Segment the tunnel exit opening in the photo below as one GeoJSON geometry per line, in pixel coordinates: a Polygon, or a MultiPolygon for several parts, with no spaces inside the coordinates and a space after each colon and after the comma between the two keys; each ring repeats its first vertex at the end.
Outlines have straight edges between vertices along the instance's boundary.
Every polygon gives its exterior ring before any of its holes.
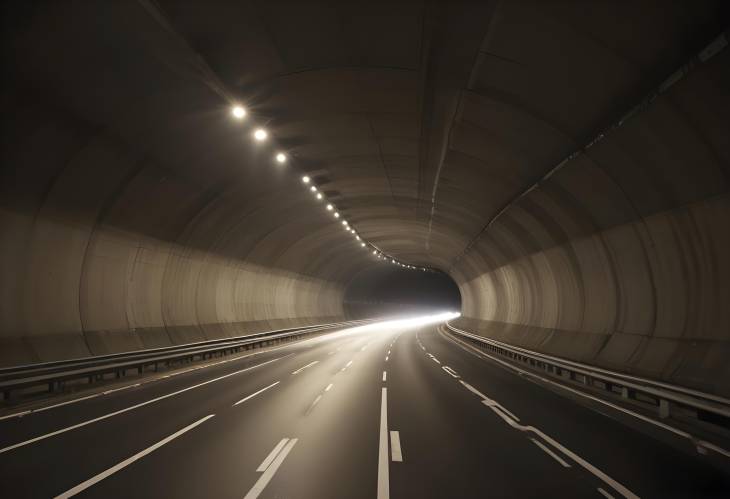
{"type": "Polygon", "coordinates": [[[461,296],[458,286],[448,274],[440,271],[429,271],[425,272],[381,267],[365,271],[356,276],[348,285],[345,292],[344,306],[347,314],[353,317],[365,317],[416,314],[426,314],[444,312],[459,312],[461,308],[461,296]]]}

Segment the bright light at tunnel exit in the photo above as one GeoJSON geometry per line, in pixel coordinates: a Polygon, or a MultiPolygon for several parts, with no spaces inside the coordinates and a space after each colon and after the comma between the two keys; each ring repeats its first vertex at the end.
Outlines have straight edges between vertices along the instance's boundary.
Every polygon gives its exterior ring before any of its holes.
{"type": "Polygon", "coordinates": [[[450,311],[448,312],[442,312],[434,314],[404,317],[377,322],[361,326],[346,328],[327,337],[330,338],[334,336],[344,336],[362,333],[374,333],[391,332],[395,329],[413,328],[431,324],[437,324],[460,317],[461,313],[450,311]]]}

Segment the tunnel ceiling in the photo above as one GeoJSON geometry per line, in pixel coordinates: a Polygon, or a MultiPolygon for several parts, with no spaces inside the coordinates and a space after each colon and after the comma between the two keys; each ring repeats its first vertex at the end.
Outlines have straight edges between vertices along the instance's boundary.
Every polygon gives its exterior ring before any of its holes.
{"type": "MultiPolygon", "coordinates": [[[[35,7],[15,7],[6,18],[6,57],[16,69],[11,76],[26,95],[26,120],[33,121],[32,105],[59,115],[70,111],[79,122],[76,132],[79,145],[101,131],[138,162],[155,165],[141,174],[156,176],[157,189],[135,192],[136,172],[123,172],[105,199],[107,223],[235,257],[264,258],[275,253],[281,266],[339,278],[378,262],[366,256],[298,182],[307,173],[367,242],[407,263],[451,269],[495,216],[563,160],[585,146],[720,32],[718,8],[710,2],[632,4],[561,2],[196,2],[51,2],[35,7]],[[251,122],[268,127],[275,145],[259,146],[249,139],[251,122]],[[249,109],[248,124],[234,123],[227,111],[235,101],[249,109]],[[292,158],[285,167],[274,164],[270,155],[279,147],[292,158]],[[154,196],[157,214],[150,216],[146,196],[154,196]]],[[[65,160],[72,162],[76,151],[70,149],[65,160]]]]}

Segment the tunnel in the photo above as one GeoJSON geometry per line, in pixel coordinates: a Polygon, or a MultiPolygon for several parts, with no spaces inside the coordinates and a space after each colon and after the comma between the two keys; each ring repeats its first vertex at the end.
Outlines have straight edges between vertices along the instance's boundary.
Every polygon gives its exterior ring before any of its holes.
{"type": "MultiPolygon", "coordinates": [[[[723,1],[626,2],[514,1],[197,1],[193,0],[73,1],[3,2],[2,160],[0,185],[0,379],[22,366],[109,359],[331,324],[359,324],[453,311],[448,327],[486,355],[565,377],[567,366],[584,366],[571,380],[611,375],[617,380],[647,380],[660,415],[700,394],[707,404],[684,410],[678,418],[700,418],[697,442],[711,439],[719,420],[719,449],[730,434],[730,196],[730,4],[723,1]],[[665,403],[657,391],[670,387],[682,394],[665,403]]],[[[696,490],[696,497],[722,497],[728,480],[725,470],[696,490]]],[[[635,393],[613,381],[596,382],[613,395],[635,393]]],[[[428,490],[401,485],[399,497],[429,497],[428,490]]],[[[305,442],[281,444],[294,457],[305,442]]],[[[300,497],[318,496],[306,488],[300,497]]]]}

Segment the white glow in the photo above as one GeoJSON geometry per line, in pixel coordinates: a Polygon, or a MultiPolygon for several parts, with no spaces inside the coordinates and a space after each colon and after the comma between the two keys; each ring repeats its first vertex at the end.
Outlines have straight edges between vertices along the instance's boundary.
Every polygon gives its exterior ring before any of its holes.
{"type": "Polygon", "coordinates": [[[365,243],[361,243],[361,246],[364,247],[366,246],[365,243]]]}
{"type": "Polygon", "coordinates": [[[448,312],[440,312],[432,315],[410,316],[378,322],[342,329],[337,332],[329,334],[310,340],[314,343],[329,341],[336,338],[345,337],[366,333],[371,334],[387,334],[392,335],[394,328],[413,328],[430,324],[436,324],[457,318],[462,314],[450,311],[448,312]]]}
{"type": "Polygon", "coordinates": [[[302,178],[302,182],[306,184],[308,184],[311,180],[309,176],[303,176],[302,178]]]}
{"type": "Polygon", "coordinates": [[[260,142],[266,140],[268,137],[268,132],[261,128],[257,128],[259,129],[256,129],[253,135],[256,140],[260,142]]]}
{"type": "MultiPolygon", "coordinates": [[[[354,229],[350,229],[350,232],[354,234],[355,234],[355,230],[354,229]]],[[[359,238],[358,239],[359,241],[359,238]]]]}
{"type": "Polygon", "coordinates": [[[346,220],[343,220],[342,223],[342,225],[347,226],[345,225],[349,225],[348,224],[346,220]]]}
{"type": "Polygon", "coordinates": [[[360,236],[356,236],[356,238],[359,242],[361,240],[360,236]]]}
{"type": "Polygon", "coordinates": [[[245,109],[241,106],[237,105],[232,107],[231,112],[234,117],[239,120],[243,119],[246,115],[247,114],[245,109]]]}
{"type": "Polygon", "coordinates": [[[321,193],[317,193],[316,198],[319,200],[321,200],[323,197],[321,193]]]}
{"type": "Polygon", "coordinates": [[[337,212],[334,213],[335,218],[339,218],[340,216],[341,215],[337,212]]]}
{"type": "Polygon", "coordinates": [[[313,184],[310,188],[311,191],[313,192],[317,192],[317,189],[313,184]]]}
{"type": "Polygon", "coordinates": [[[376,255],[377,254],[376,250],[373,250],[373,254],[376,255]]]}
{"type": "Polygon", "coordinates": [[[279,163],[284,163],[287,161],[287,157],[285,153],[279,152],[276,156],[276,161],[279,163]]]}
{"type": "Polygon", "coordinates": [[[329,204],[326,206],[327,210],[332,211],[333,209],[333,205],[331,204],[329,204]]]}

